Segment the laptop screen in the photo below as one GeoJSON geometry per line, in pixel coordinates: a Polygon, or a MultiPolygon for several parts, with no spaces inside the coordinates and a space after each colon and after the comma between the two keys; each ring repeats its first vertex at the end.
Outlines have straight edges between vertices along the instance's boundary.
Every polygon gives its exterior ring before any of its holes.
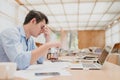
{"type": "Polygon", "coordinates": [[[110,53],[105,49],[103,49],[102,53],[99,58],[98,61],[102,66],[103,64],[104,63],[106,58],[108,57],[106,56],[110,53]]]}

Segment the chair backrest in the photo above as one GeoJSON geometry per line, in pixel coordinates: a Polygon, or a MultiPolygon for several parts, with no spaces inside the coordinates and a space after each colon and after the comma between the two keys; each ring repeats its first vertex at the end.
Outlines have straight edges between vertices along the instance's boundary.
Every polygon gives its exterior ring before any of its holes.
{"type": "Polygon", "coordinates": [[[115,54],[117,53],[113,54],[109,54],[107,59],[105,60],[111,63],[116,64],[118,65],[119,63],[119,54],[115,54]]]}
{"type": "Polygon", "coordinates": [[[111,51],[111,53],[119,53],[120,49],[120,43],[116,43],[113,47],[111,51]]]}

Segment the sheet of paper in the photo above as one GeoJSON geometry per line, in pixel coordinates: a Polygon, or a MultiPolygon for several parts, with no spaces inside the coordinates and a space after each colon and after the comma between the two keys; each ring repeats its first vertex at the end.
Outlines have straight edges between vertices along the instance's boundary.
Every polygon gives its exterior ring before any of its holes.
{"type": "Polygon", "coordinates": [[[70,76],[71,74],[66,70],[64,69],[70,65],[70,63],[62,62],[56,62],[54,63],[45,64],[39,65],[34,65],[30,66],[27,70],[21,70],[16,72],[15,76],[18,77],[24,78],[30,80],[40,80],[46,78],[52,77],[55,75],[51,76],[45,76],[47,75],[40,76],[36,76],[35,73],[39,73],[54,72],[59,72],[60,74],[60,76],[70,76]]]}
{"type": "Polygon", "coordinates": [[[35,69],[39,69],[42,70],[40,69],[44,70],[45,68],[45,70],[50,68],[51,69],[63,69],[68,67],[72,64],[69,62],[54,62],[52,63],[45,63],[41,65],[40,63],[39,67],[37,63],[37,65],[32,65],[26,70],[30,70],[33,69],[31,70],[35,69]]]}
{"type": "Polygon", "coordinates": [[[70,68],[75,68],[73,69],[77,68],[75,69],[79,68],[83,68],[82,64],[80,63],[78,64],[72,64],[71,63],[70,68]]]}

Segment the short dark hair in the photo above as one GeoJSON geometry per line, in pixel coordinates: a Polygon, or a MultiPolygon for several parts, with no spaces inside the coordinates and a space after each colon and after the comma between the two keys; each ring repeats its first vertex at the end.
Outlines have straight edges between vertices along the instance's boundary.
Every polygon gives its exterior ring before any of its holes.
{"type": "Polygon", "coordinates": [[[47,16],[41,12],[39,11],[31,10],[27,15],[25,18],[25,20],[23,24],[24,24],[24,25],[29,23],[31,19],[32,20],[34,18],[35,18],[37,23],[38,23],[44,19],[45,19],[47,25],[49,21],[48,20],[47,16]]]}

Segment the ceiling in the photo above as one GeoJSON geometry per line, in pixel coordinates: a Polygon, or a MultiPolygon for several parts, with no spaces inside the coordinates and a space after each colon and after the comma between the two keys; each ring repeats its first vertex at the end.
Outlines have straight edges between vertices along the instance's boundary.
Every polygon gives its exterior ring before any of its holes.
{"type": "Polygon", "coordinates": [[[106,29],[107,26],[116,20],[120,17],[120,0],[16,0],[16,2],[23,6],[28,10],[30,10],[34,9],[42,12],[48,16],[49,22],[48,26],[52,28],[53,29],[58,31],[62,29],[65,30],[102,30],[106,29]]]}

